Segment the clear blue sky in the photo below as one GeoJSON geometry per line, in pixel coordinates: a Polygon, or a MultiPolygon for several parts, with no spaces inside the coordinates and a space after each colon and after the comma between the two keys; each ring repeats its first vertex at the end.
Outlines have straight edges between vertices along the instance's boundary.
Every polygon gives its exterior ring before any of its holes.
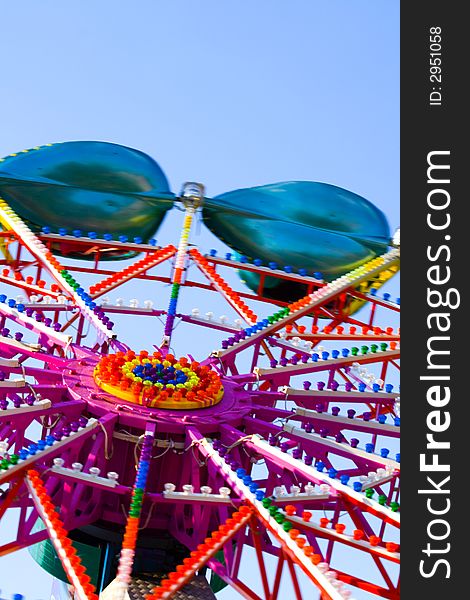
{"type": "MultiPolygon", "coordinates": [[[[313,0],[237,2],[221,1],[95,0],[67,1],[54,0],[2,2],[0,48],[2,58],[0,110],[0,155],[49,142],[86,139],[106,140],[138,148],[155,158],[168,176],[173,191],[177,192],[184,180],[204,181],[209,196],[237,188],[292,179],[318,180],[344,187],[371,200],[387,214],[392,230],[399,224],[399,0],[313,0]]],[[[0,588],[4,594],[22,592],[31,600],[48,597],[50,584],[25,554],[0,559],[0,588]]]]}

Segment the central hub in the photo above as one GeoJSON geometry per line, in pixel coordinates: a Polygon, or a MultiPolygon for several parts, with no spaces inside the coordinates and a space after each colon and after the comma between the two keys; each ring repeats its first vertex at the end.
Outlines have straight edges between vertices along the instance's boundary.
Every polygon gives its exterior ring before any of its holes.
{"type": "Polygon", "coordinates": [[[223,398],[223,388],[219,375],[209,367],[183,357],[176,359],[171,353],[164,356],[158,351],[151,354],[142,350],[138,355],[132,351],[103,356],[95,367],[93,375],[96,384],[105,391],[120,399],[151,408],[162,408],[182,410],[202,408],[216,405],[223,398]]]}

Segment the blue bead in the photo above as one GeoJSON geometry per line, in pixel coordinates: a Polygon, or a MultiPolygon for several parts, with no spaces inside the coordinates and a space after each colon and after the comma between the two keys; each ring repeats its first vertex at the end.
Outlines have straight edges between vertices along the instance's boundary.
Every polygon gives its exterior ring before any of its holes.
{"type": "Polygon", "coordinates": [[[365,446],[365,448],[366,452],[371,453],[374,451],[374,444],[370,443],[366,443],[365,446]]]}
{"type": "Polygon", "coordinates": [[[257,500],[260,501],[264,498],[265,494],[266,493],[262,490],[256,490],[255,495],[257,500]]]}
{"type": "Polygon", "coordinates": [[[51,228],[48,226],[43,226],[42,228],[42,232],[45,234],[50,234],[51,232],[51,228]]]}
{"type": "Polygon", "coordinates": [[[128,241],[128,236],[124,235],[119,235],[119,238],[118,238],[120,242],[124,243],[128,241]]]}
{"type": "Polygon", "coordinates": [[[372,288],[370,291],[370,293],[372,296],[376,296],[377,294],[377,290],[376,288],[372,288]]]}
{"type": "Polygon", "coordinates": [[[343,357],[347,357],[348,356],[350,351],[348,350],[350,349],[344,348],[341,351],[341,353],[343,357]]]}
{"type": "Polygon", "coordinates": [[[17,311],[21,313],[24,312],[25,308],[25,305],[23,304],[18,304],[16,307],[17,311]]]}
{"type": "Polygon", "coordinates": [[[88,232],[88,237],[91,239],[97,239],[98,236],[96,232],[94,231],[90,231],[92,232],[88,232]]]}
{"type": "Polygon", "coordinates": [[[350,476],[348,475],[344,474],[340,476],[340,481],[343,485],[347,485],[350,479],[350,476]]]}
{"type": "Polygon", "coordinates": [[[397,298],[396,299],[396,304],[400,305],[400,297],[399,297],[397,298]]]}
{"type": "Polygon", "coordinates": [[[387,419],[386,415],[379,415],[377,419],[380,424],[384,424],[386,421],[386,417],[387,419]]]}
{"type": "Polygon", "coordinates": [[[9,299],[7,303],[10,308],[11,308],[15,307],[16,301],[13,299],[9,299]]]}
{"type": "Polygon", "coordinates": [[[65,228],[59,228],[58,232],[60,236],[66,236],[67,234],[67,229],[65,228]]]}
{"type": "Polygon", "coordinates": [[[333,350],[332,353],[332,358],[334,359],[338,358],[338,357],[340,353],[338,350],[333,350]]]}
{"type": "Polygon", "coordinates": [[[327,360],[329,356],[329,352],[325,351],[323,351],[322,354],[322,360],[327,360]]]}
{"type": "Polygon", "coordinates": [[[314,272],[313,275],[315,279],[322,280],[323,278],[323,274],[320,272],[314,272]]]}
{"type": "Polygon", "coordinates": [[[337,472],[337,470],[333,468],[330,468],[328,471],[328,473],[329,477],[334,478],[332,479],[336,478],[337,472]]]}
{"type": "Polygon", "coordinates": [[[74,237],[78,237],[77,238],[82,236],[82,231],[78,229],[74,229],[76,230],[72,230],[74,231],[72,232],[74,237]]]}
{"type": "Polygon", "coordinates": [[[7,301],[7,296],[4,294],[0,294],[0,302],[5,303],[6,299],[7,301]]]}
{"type": "Polygon", "coordinates": [[[304,277],[307,276],[308,272],[307,269],[303,268],[301,268],[298,270],[298,274],[304,277]]]}
{"type": "Polygon", "coordinates": [[[313,353],[311,356],[313,362],[317,362],[319,358],[319,355],[317,353],[313,353]]]}
{"type": "Polygon", "coordinates": [[[157,240],[153,238],[150,241],[149,239],[149,244],[152,246],[156,246],[157,244],[157,240]]]}
{"type": "Polygon", "coordinates": [[[246,474],[246,469],[242,468],[238,468],[236,471],[236,473],[239,478],[243,478],[246,474]]]}
{"type": "Polygon", "coordinates": [[[386,393],[392,393],[393,389],[394,386],[391,384],[387,384],[386,383],[385,388],[386,393]]]}
{"type": "Polygon", "coordinates": [[[256,492],[258,488],[258,484],[254,482],[250,484],[249,488],[252,493],[254,493],[256,492]]]}
{"type": "Polygon", "coordinates": [[[252,483],[252,479],[250,475],[245,475],[243,478],[243,483],[246,485],[250,485],[252,483]]]}
{"type": "Polygon", "coordinates": [[[391,296],[391,294],[389,293],[385,293],[384,292],[383,297],[385,301],[389,301],[389,300],[391,296]]]}
{"type": "Polygon", "coordinates": [[[230,253],[226,253],[225,255],[225,259],[227,260],[231,260],[232,256],[232,254],[230,253]]]}
{"type": "Polygon", "coordinates": [[[400,426],[400,417],[395,417],[394,420],[394,425],[396,426],[400,426]]]}
{"type": "Polygon", "coordinates": [[[380,453],[381,457],[386,458],[388,455],[390,451],[386,448],[382,448],[380,451],[380,453]]]}
{"type": "Polygon", "coordinates": [[[246,256],[242,255],[241,254],[239,261],[244,264],[248,262],[248,258],[246,256]]]}
{"type": "Polygon", "coordinates": [[[133,238],[133,242],[137,244],[142,244],[143,242],[143,238],[139,236],[137,236],[133,238]]]}
{"type": "Polygon", "coordinates": [[[362,484],[359,482],[355,482],[354,481],[353,486],[354,491],[359,492],[363,491],[362,490],[362,484]]]}
{"type": "Polygon", "coordinates": [[[54,444],[55,440],[55,438],[51,435],[47,435],[45,439],[48,446],[52,446],[54,444]]]}
{"type": "Polygon", "coordinates": [[[322,472],[325,468],[325,466],[323,462],[322,461],[318,461],[315,466],[317,470],[317,471],[322,472]]]}
{"type": "Polygon", "coordinates": [[[217,253],[217,250],[216,249],[212,249],[209,251],[209,255],[212,257],[216,257],[217,253]]]}
{"type": "Polygon", "coordinates": [[[375,392],[379,392],[380,390],[380,385],[376,383],[374,383],[372,387],[374,393],[375,392]]]}
{"type": "Polygon", "coordinates": [[[113,235],[109,233],[105,233],[103,236],[103,239],[107,241],[111,241],[113,239],[113,235]]]}
{"type": "Polygon", "coordinates": [[[358,386],[358,388],[360,392],[364,392],[366,389],[366,384],[361,382],[358,386]]]}
{"type": "Polygon", "coordinates": [[[253,264],[256,266],[261,266],[262,264],[262,260],[258,258],[257,258],[253,260],[253,264]]]}
{"type": "Polygon", "coordinates": [[[289,265],[285,265],[287,266],[284,266],[284,271],[289,274],[293,272],[293,267],[289,265]]]}
{"type": "Polygon", "coordinates": [[[400,462],[400,453],[397,453],[395,457],[395,460],[398,462],[400,462]]]}

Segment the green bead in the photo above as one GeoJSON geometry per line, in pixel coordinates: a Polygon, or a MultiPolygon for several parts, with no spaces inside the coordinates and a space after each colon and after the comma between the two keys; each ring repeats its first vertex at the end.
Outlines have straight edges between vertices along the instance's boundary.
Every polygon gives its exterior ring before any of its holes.
{"type": "Polygon", "coordinates": [[[60,271],[60,273],[64,278],[68,273],[69,272],[65,269],[64,269],[60,271]]]}
{"type": "Polygon", "coordinates": [[[278,514],[274,515],[274,518],[278,524],[282,524],[285,520],[285,517],[280,513],[276,513],[278,514]]]}
{"type": "Polygon", "coordinates": [[[0,461],[0,469],[4,469],[4,470],[8,469],[9,465],[8,461],[5,459],[4,459],[0,461]]]}
{"type": "Polygon", "coordinates": [[[370,349],[372,353],[376,353],[378,348],[379,347],[375,344],[372,344],[370,347],[370,349]]]}
{"type": "Polygon", "coordinates": [[[382,343],[380,343],[380,350],[382,351],[386,351],[388,346],[388,344],[384,342],[382,343]]]}
{"type": "Polygon", "coordinates": [[[19,456],[15,454],[12,454],[10,457],[10,463],[13,464],[17,464],[19,459],[19,456]]]}
{"type": "Polygon", "coordinates": [[[293,527],[292,523],[288,521],[285,521],[282,526],[284,530],[284,531],[289,532],[293,527]]]}
{"type": "Polygon", "coordinates": [[[387,496],[383,495],[380,495],[378,498],[378,500],[379,504],[383,506],[386,505],[387,496]]]}
{"type": "Polygon", "coordinates": [[[358,352],[359,352],[359,348],[357,347],[352,347],[351,349],[351,353],[353,356],[357,356],[358,352]]]}
{"type": "Polygon", "coordinates": [[[366,497],[370,499],[371,498],[374,496],[374,490],[372,488],[368,488],[365,492],[366,497]]]}
{"type": "Polygon", "coordinates": [[[363,345],[362,347],[361,345],[361,352],[363,355],[367,354],[369,349],[368,346],[363,345]]]}
{"type": "Polygon", "coordinates": [[[262,499],[262,504],[264,508],[268,508],[272,503],[272,502],[271,498],[267,497],[262,499]]]}
{"type": "Polygon", "coordinates": [[[269,510],[270,515],[273,516],[279,511],[278,507],[274,506],[270,506],[268,510],[269,510]]]}
{"type": "Polygon", "coordinates": [[[399,503],[395,502],[391,502],[390,504],[390,508],[393,512],[397,512],[400,506],[399,503]]]}

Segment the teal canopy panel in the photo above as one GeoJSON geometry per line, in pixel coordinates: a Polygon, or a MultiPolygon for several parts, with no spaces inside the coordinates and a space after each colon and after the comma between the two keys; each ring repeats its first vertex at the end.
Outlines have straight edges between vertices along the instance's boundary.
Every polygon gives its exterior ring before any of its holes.
{"type": "MultiPolygon", "coordinates": [[[[304,181],[290,181],[228,192],[206,201],[203,210],[203,219],[208,228],[231,248],[251,259],[261,259],[264,265],[274,262],[281,268],[289,264],[295,271],[306,269],[311,276],[315,272],[321,272],[326,280],[330,280],[366,262],[386,250],[390,239],[390,230],[384,214],[370,202],[362,197],[339,187],[324,183],[304,181]]],[[[286,300],[298,297],[299,291],[291,283],[286,285],[268,277],[265,289],[270,297],[286,300]]],[[[259,278],[256,274],[244,272],[243,278],[251,289],[257,289],[259,278]]]]}

